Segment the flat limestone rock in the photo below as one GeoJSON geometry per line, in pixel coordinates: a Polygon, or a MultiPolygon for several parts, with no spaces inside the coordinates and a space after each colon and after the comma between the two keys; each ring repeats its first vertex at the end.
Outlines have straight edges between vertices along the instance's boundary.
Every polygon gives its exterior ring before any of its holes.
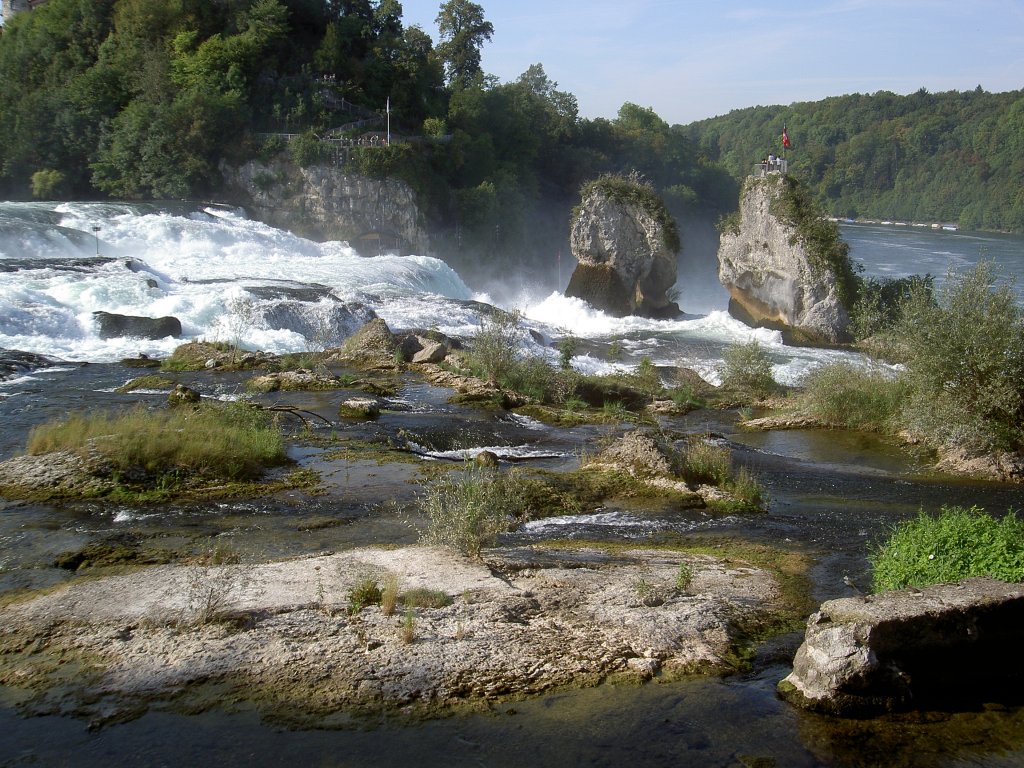
{"type": "Polygon", "coordinates": [[[765,571],[733,561],[669,551],[558,550],[527,547],[486,551],[484,560],[466,558],[447,548],[418,546],[398,549],[366,549],[259,565],[162,565],[124,575],[76,581],[61,589],[0,608],[0,683],[33,688],[29,712],[74,711],[99,723],[139,714],[149,705],[210,684],[224,700],[251,701],[265,713],[308,723],[335,712],[420,707],[431,710],[572,686],[592,685],[612,675],[639,681],[650,677],[729,668],[736,633],[746,620],[761,621],[782,598],[774,579],[765,571]],[[412,608],[400,603],[392,615],[376,604],[350,612],[351,590],[369,577],[383,583],[390,575],[405,595],[419,589],[447,595],[447,605],[412,608]],[[211,600],[227,620],[197,621],[211,600]],[[675,584],[682,564],[692,575],[684,590],[675,584]]]}

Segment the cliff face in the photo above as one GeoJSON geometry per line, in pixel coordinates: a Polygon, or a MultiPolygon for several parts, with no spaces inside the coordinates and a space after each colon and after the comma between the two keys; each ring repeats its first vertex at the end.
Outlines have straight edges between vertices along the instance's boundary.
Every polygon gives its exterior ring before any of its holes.
{"type": "Polygon", "coordinates": [[[346,174],[333,166],[313,166],[302,169],[283,158],[269,163],[252,161],[240,167],[222,169],[228,194],[254,217],[268,224],[318,240],[344,240],[364,255],[376,255],[381,252],[415,253],[424,255],[429,252],[429,237],[420,222],[421,218],[414,193],[408,185],[397,179],[374,179],[346,174]]]}
{"type": "Polygon", "coordinates": [[[730,294],[729,312],[735,317],[752,326],[781,329],[789,340],[802,343],[840,343],[848,340],[849,315],[839,296],[836,279],[827,269],[816,267],[797,228],[771,214],[772,201],[784,192],[785,180],[781,175],[748,179],[741,194],[739,232],[722,232],[718,255],[720,281],[730,294]]]}
{"type": "Polygon", "coordinates": [[[667,245],[663,225],[641,205],[613,200],[599,188],[593,188],[582,202],[580,213],[573,221],[570,237],[571,250],[578,263],[566,290],[566,295],[582,298],[596,308],[616,316],[635,314],[656,317],[673,316],[679,313],[679,307],[667,297],[667,291],[675,284],[677,276],[676,255],[667,245]]]}

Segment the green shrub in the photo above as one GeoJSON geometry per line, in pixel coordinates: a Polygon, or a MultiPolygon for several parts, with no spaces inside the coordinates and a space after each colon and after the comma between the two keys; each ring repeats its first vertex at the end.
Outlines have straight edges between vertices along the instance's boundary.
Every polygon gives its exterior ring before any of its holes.
{"type": "Polygon", "coordinates": [[[972,576],[988,576],[1007,582],[1024,582],[1024,523],[1011,512],[998,521],[978,507],[944,507],[936,517],[921,511],[916,519],[897,524],[886,542],[875,549],[869,557],[873,570],[873,588],[876,593],[908,586],[923,587],[931,584],[955,582],[972,576]]]}
{"type": "Polygon", "coordinates": [[[779,388],[772,375],[772,363],[767,351],[756,339],[747,343],[730,347],[725,350],[723,356],[723,366],[721,372],[723,387],[754,397],[765,397],[777,392],[779,388]]]}
{"type": "Polygon", "coordinates": [[[721,485],[725,484],[729,478],[731,470],[731,453],[728,447],[714,443],[699,436],[690,437],[681,456],[682,465],[679,472],[688,482],[721,485]]]}
{"type": "Polygon", "coordinates": [[[679,591],[684,592],[688,591],[692,585],[694,574],[692,566],[686,562],[681,562],[676,575],[676,587],[679,591]]]}
{"type": "Polygon", "coordinates": [[[450,546],[467,555],[478,556],[482,548],[493,544],[498,534],[509,529],[512,524],[527,517],[528,505],[526,494],[527,486],[517,471],[501,472],[492,469],[474,467],[450,473],[431,485],[419,501],[419,507],[429,520],[427,529],[420,538],[424,543],[450,546]]]}
{"type": "Polygon", "coordinates": [[[930,275],[914,275],[903,278],[888,278],[878,279],[871,277],[860,280],[857,300],[851,310],[851,329],[856,340],[860,341],[891,330],[900,318],[904,303],[917,293],[922,293],[927,297],[932,297],[934,278],[930,275]]]}
{"type": "Polygon", "coordinates": [[[470,367],[479,372],[482,377],[494,383],[500,383],[508,378],[510,372],[517,361],[522,337],[522,331],[519,326],[520,314],[505,312],[499,310],[483,318],[480,330],[476,334],[469,345],[468,356],[470,367]]]}
{"type": "Polygon", "coordinates": [[[995,286],[991,262],[983,262],[965,274],[950,273],[936,303],[920,291],[911,293],[896,329],[907,349],[906,374],[909,394],[903,415],[905,426],[934,445],[957,446],[975,453],[1024,448],[1024,313],[1010,285],[995,286]]]}
{"type": "Polygon", "coordinates": [[[888,375],[879,369],[858,367],[846,362],[841,362],[814,369],[803,379],[804,390],[797,396],[796,409],[831,427],[844,428],[889,433],[897,431],[902,408],[907,396],[907,387],[903,379],[888,375]]]}

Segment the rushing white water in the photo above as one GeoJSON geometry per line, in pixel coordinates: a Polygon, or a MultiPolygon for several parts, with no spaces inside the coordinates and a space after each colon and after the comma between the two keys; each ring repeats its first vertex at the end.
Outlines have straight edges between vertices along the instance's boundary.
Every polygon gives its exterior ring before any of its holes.
{"type": "MultiPolygon", "coordinates": [[[[346,307],[358,303],[371,308],[394,329],[433,328],[453,336],[471,337],[481,325],[480,302],[489,302],[487,294],[474,293],[445,262],[431,257],[386,255],[362,258],[344,242],[318,243],[246,218],[242,211],[210,206],[197,208],[103,203],[1,203],[0,208],[0,348],[38,353],[69,361],[107,362],[135,355],[167,356],[183,339],[101,338],[94,311],[146,317],[174,316],[181,321],[184,338],[239,342],[243,347],[280,353],[329,346],[355,328],[346,307]]],[[[570,333],[582,341],[583,352],[572,360],[575,368],[591,374],[632,367],[645,357],[656,365],[689,367],[716,383],[724,348],[756,338],[772,355],[777,380],[795,384],[810,369],[836,359],[860,360],[852,353],[784,346],[778,332],[749,328],[728,315],[724,307],[674,320],[611,317],[580,301],[550,290],[550,285],[501,303],[522,313],[524,327],[537,331],[544,343],[522,333],[523,349],[558,359],[548,343],[570,333]]],[[[910,261],[903,261],[881,234],[853,229],[855,258],[864,251],[879,263],[867,265],[869,274],[900,274],[935,270],[944,253],[926,242],[929,233],[914,233],[915,241],[903,243],[910,261]]],[[[1012,263],[1021,241],[996,239],[995,246],[1008,247],[1012,263]]],[[[963,241],[959,241],[961,252],[946,265],[965,262],[963,241]]]]}

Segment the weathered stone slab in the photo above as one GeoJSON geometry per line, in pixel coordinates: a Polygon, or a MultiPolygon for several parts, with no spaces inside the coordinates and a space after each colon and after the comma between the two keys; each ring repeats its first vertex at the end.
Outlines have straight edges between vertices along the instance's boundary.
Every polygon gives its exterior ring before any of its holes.
{"type": "Polygon", "coordinates": [[[872,596],[827,601],[809,618],[804,642],[795,656],[793,672],[779,684],[780,695],[797,706],[838,714],[857,714],[910,708],[936,702],[993,697],[1024,680],[1024,665],[1019,657],[1024,638],[1024,586],[979,577],[959,583],[896,591],[872,596]]]}

